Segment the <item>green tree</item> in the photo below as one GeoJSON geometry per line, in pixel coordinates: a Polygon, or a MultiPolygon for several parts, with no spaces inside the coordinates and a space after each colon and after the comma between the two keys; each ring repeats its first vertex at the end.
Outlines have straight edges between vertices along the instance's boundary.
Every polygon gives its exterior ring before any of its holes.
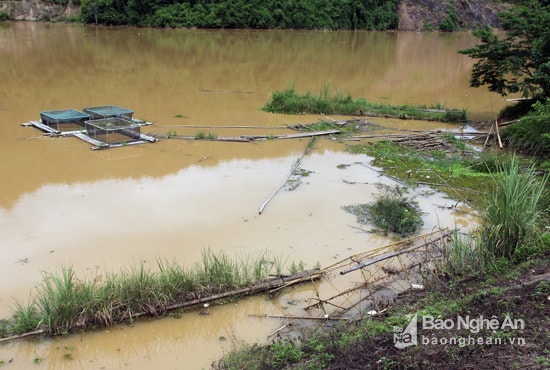
{"type": "Polygon", "coordinates": [[[542,98],[550,96],[550,6],[548,1],[539,1],[529,0],[512,7],[499,15],[504,35],[500,35],[487,28],[479,29],[473,33],[482,43],[478,45],[458,52],[479,60],[473,66],[470,84],[473,88],[488,85],[489,90],[496,92],[504,96],[510,93],[520,93],[525,97],[535,97],[542,98]]]}

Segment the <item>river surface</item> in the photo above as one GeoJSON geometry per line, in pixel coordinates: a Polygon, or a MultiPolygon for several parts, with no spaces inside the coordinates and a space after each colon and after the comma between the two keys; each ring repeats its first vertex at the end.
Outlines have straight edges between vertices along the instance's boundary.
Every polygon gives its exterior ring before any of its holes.
{"type": "MultiPolygon", "coordinates": [[[[209,30],[171,30],[95,27],[75,25],[0,22],[0,297],[0,318],[9,318],[15,301],[26,302],[45,272],[57,272],[70,265],[80,277],[132,268],[142,263],[154,270],[157,260],[173,260],[184,265],[196,264],[206,248],[232,255],[271,253],[289,261],[302,261],[306,268],[329,265],[340,259],[391,243],[386,237],[359,231],[356,219],[341,207],[371,201],[378,182],[392,183],[368,166],[371,158],[347,153],[345,144],[321,138],[300,165],[310,173],[294,191],[280,191],[259,215],[259,207],[284,180],[310,139],[280,140],[246,143],[180,140],[161,140],[156,143],[93,151],[88,143],[74,138],[53,138],[21,123],[39,119],[40,111],[114,105],[133,109],[135,117],[153,122],[142,130],[147,133],[192,135],[202,131],[221,136],[288,133],[287,124],[316,122],[327,117],[304,115],[294,116],[266,113],[260,109],[269,100],[271,92],[293,86],[298,93],[319,93],[324,86],[356,97],[396,104],[441,104],[453,108],[467,109],[470,120],[491,119],[505,104],[497,95],[467,86],[473,62],[456,51],[475,45],[476,39],[467,33],[362,32],[209,30]]],[[[236,341],[265,343],[269,333],[283,325],[277,320],[249,315],[303,313],[287,304],[311,295],[304,287],[271,300],[261,296],[210,308],[209,316],[190,311],[177,318],[170,317],[46,340],[23,340],[0,344],[0,359],[7,369],[45,368],[50,369],[205,369],[236,341]]],[[[440,226],[469,226],[474,216],[445,209],[456,202],[438,194],[416,193],[424,214],[423,233],[440,226]]],[[[371,121],[390,130],[427,129],[458,129],[454,125],[385,119],[371,121]]]]}

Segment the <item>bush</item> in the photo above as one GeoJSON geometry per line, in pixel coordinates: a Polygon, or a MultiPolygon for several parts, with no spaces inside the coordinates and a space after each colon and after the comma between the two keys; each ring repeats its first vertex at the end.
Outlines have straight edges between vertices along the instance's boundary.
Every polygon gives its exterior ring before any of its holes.
{"type": "Polygon", "coordinates": [[[10,20],[8,19],[10,19],[9,14],[2,11],[0,11],[0,21],[10,20]]]}
{"type": "Polygon", "coordinates": [[[443,20],[439,26],[439,30],[443,32],[452,32],[457,30],[459,22],[459,18],[454,4],[448,3],[447,6],[447,17],[443,20]]]}
{"type": "Polygon", "coordinates": [[[502,131],[502,136],[506,143],[513,148],[523,153],[546,158],[550,156],[550,99],[547,99],[545,103],[538,102],[533,105],[534,111],[523,118],[517,123],[511,125],[502,131]]]}

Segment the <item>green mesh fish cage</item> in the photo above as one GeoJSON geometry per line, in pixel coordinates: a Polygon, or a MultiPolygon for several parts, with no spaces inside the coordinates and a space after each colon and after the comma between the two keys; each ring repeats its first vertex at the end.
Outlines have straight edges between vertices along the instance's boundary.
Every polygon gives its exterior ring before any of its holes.
{"type": "Polygon", "coordinates": [[[42,123],[59,131],[69,131],[81,129],[85,126],[85,121],[91,119],[90,115],[77,110],[71,109],[64,109],[62,110],[58,110],[46,111],[40,112],[41,121],[42,123]]]}
{"type": "Polygon", "coordinates": [[[133,116],[134,111],[126,108],[110,105],[112,106],[106,106],[88,107],[83,109],[84,113],[88,114],[92,120],[108,118],[112,117],[116,117],[125,118],[131,120],[133,116]]]}
{"type": "Polygon", "coordinates": [[[127,119],[118,117],[112,117],[103,119],[91,120],[86,121],[85,124],[88,136],[94,139],[110,145],[127,143],[141,140],[141,126],[127,119]]]}

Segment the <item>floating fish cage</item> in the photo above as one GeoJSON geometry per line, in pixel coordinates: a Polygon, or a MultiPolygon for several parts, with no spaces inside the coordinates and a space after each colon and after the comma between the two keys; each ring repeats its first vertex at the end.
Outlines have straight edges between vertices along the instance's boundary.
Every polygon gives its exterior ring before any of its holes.
{"type": "Polygon", "coordinates": [[[96,120],[101,119],[115,117],[125,118],[132,121],[134,111],[126,108],[110,105],[112,106],[104,106],[92,107],[84,108],[83,111],[90,116],[92,120],[96,120]]]}
{"type": "Polygon", "coordinates": [[[113,117],[111,118],[93,120],[89,120],[84,123],[87,131],[87,135],[91,138],[102,142],[109,145],[122,144],[141,140],[141,126],[127,119],[118,117],[113,117]]]}
{"type": "Polygon", "coordinates": [[[71,109],[66,109],[62,110],[56,110],[40,112],[41,122],[46,125],[59,131],[71,131],[81,129],[85,126],[85,121],[90,120],[91,116],[87,114],[77,110],[71,109]]]}

